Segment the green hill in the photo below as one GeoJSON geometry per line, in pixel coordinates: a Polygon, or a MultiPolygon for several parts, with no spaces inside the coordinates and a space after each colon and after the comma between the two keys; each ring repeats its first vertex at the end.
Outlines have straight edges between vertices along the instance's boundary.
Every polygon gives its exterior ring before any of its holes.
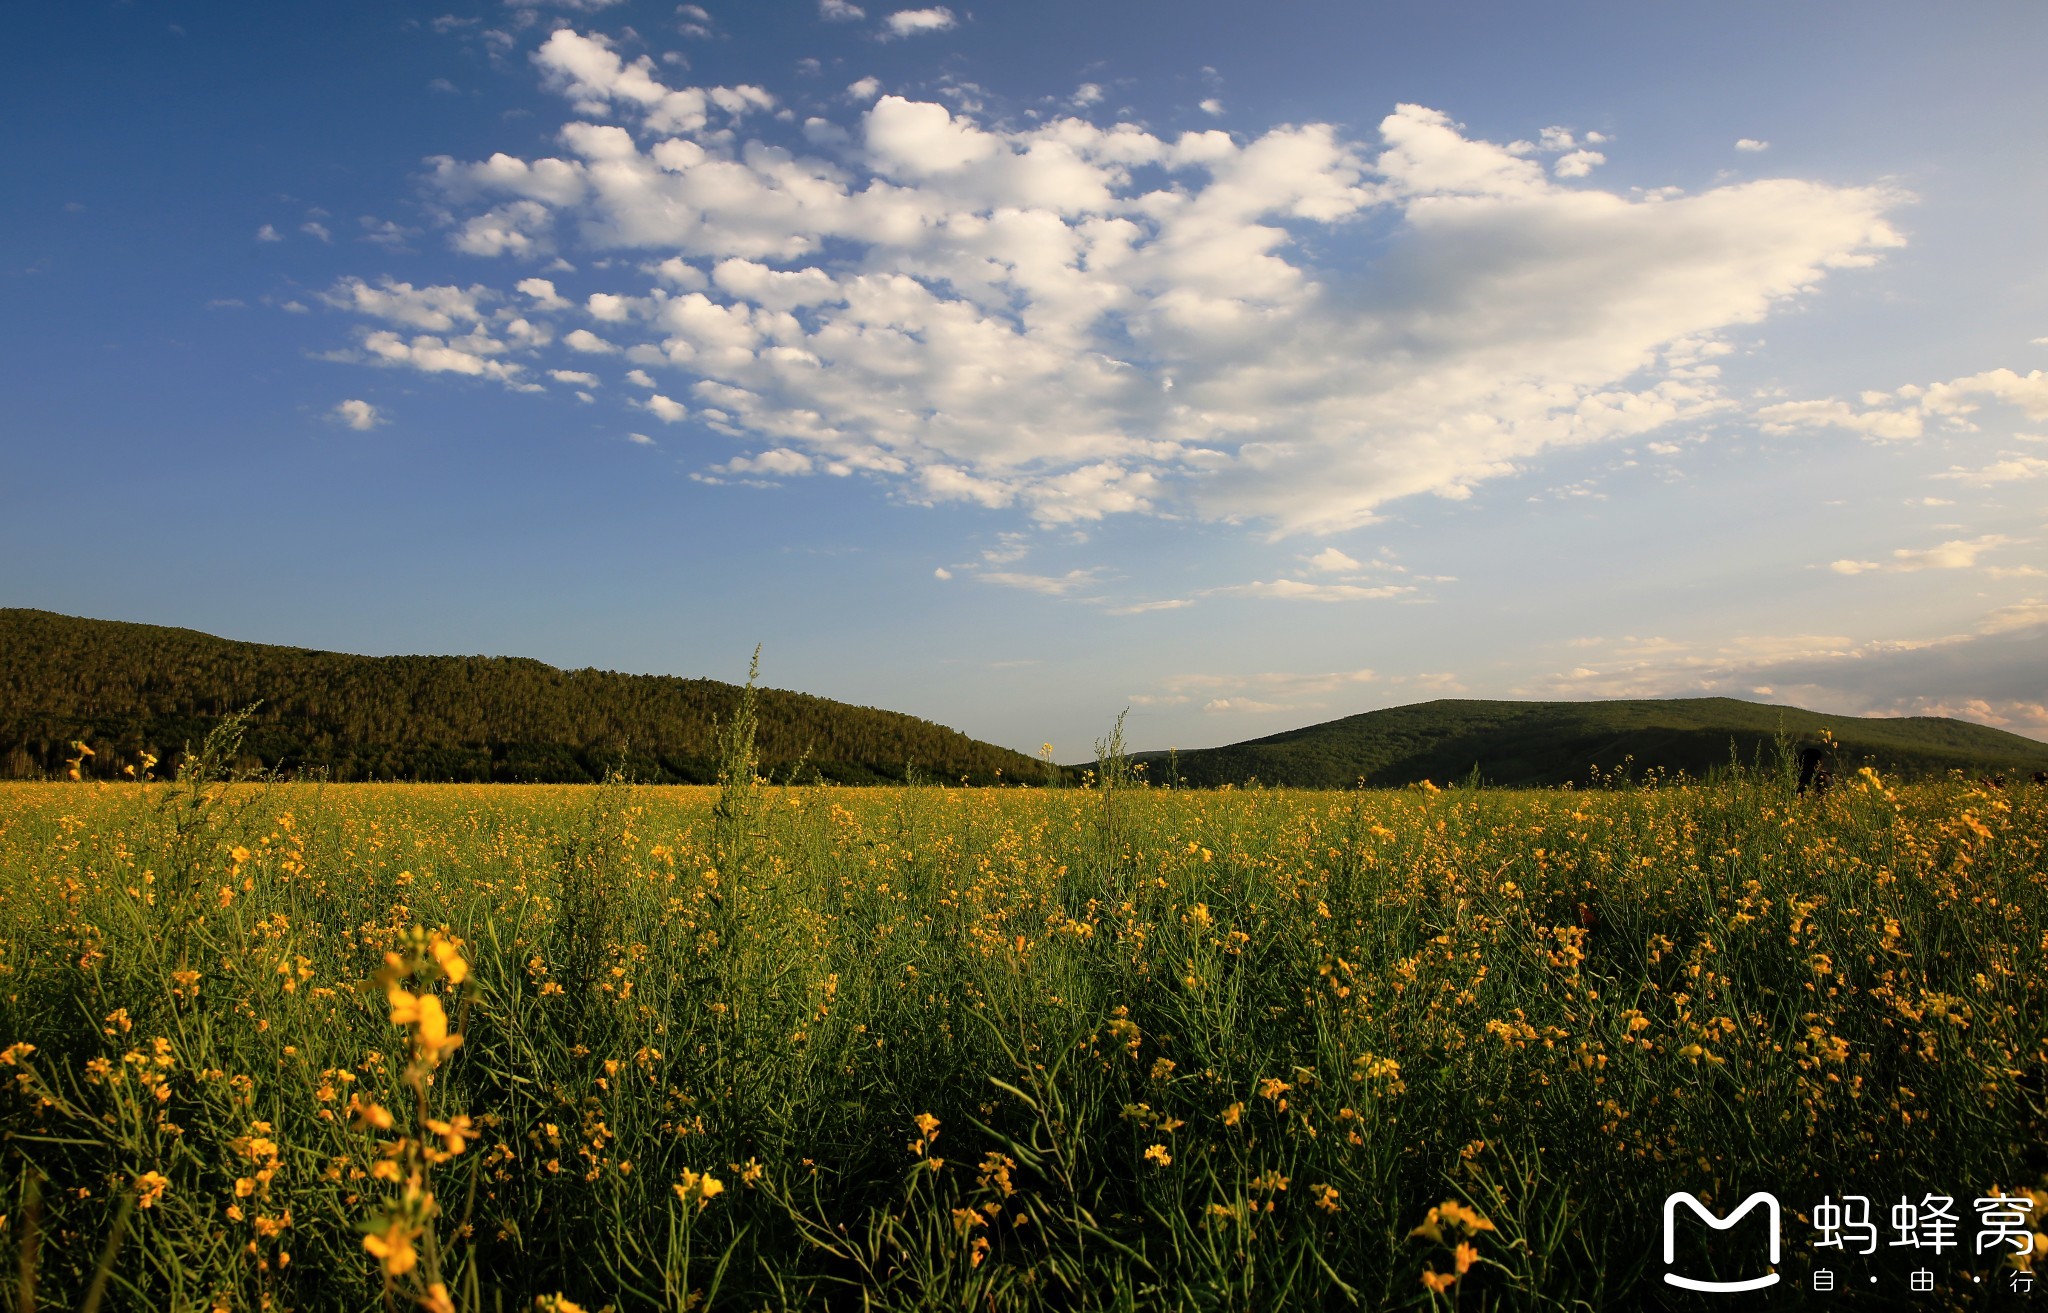
{"type": "MultiPolygon", "coordinates": [[[[1507,786],[1559,785],[1622,769],[1637,779],[1656,769],[1698,778],[1730,764],[1731,754],[1744,765],[1774,762],[1773,740],[1781,730],[1799,745],[1818,744],[1825,729],[1838,744],[1830,767],[1838,775],[1868,763],[1885,772],[1914,776],[1939,775],[1949,770],[2023,777],[2048,768],[2048,744],[1967,722],[1937,717],[1873,718],[1831,715],[1723,698],[1581,702],[1441,700],[1369,712],[1232,745],[1180,753],[1177,762],[1180,778],[1198,787],[1250,782],[1300,787],[1398,786],[1422,780],[1462,781],[1476,769],[1484,783],[1507,786]]],[[[1144,753],[1151,775],[1163,783],[1165,753],[1144,753]]]]}
{"type": "MultiPolygon", "coordinates": [[[[642,781],[708,782],[715,778],[713,722],[733,715],[740,687],[711,680],[558,669],[530,659],[482,657],[375,657],[230,641],[190,630],[75,618],[34,610],[0,609],[0,777],[31,778],[61,773],[73,739],[94,748],[87,769],[112,777],[146,750],[169,764],[177,750],[200,742],[223,715],[261,700],[244,739],[245,765],[296,771],[321,768],[332,779],[570,782],[597,779],[627,751],[626,767],[642,781]]],[[[1030,758],[911,716],[790,692],[762,690],[757,743],[764,772],[787,770],[805,755],[826,779],[856,783],[901,779],[908,764],[940,780],[1038,779],[1043,769],[1030,758]]]]}

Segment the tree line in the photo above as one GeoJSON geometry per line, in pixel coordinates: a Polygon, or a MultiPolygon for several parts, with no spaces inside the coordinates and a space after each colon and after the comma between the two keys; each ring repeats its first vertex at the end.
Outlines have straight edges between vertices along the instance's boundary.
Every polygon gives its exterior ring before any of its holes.
{"type": "MultiPolygon", "coordinates": [[[[0,778],[61,777],[76,760],[83,775],[115,779],[152,756],[160,775],[227,714],[255,705],[243,741],[243,767],[342,780],[382,779],[481,782],[579,782],[599,779],[615,765],[648,782],[707,783],[716,779],[715,725],[737,709],[741,687],[714,680],[560,669],[525,658],[442,656],[373,657],[227,640],[189,630],[78,618],[27,609],[0,609],[0,778]]],[[[764,773],[813,772],[829,782],[860,783],[902,780],[908,769],[943,782],[1036,781],[1044,772],[1031,758],[915,717],[787,691],[760,690],[757,746],[764,773]]]]}

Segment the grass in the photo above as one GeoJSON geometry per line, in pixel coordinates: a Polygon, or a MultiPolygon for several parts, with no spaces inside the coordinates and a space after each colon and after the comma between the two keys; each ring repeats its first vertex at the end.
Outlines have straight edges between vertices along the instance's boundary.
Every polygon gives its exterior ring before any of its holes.
{"type": "MultiPolygon", "coordinates": [[[[224,784],[197,770],[185,783],[0,785],[0,1243],[22,1308],[566,1308],[1153,1309],[1646,1307],[1662,1299],[1659,1206],[1677,1188],[1726,1207],[1759,1188],[1806,1212],[1824,1196],[1947,1193],[1962,1201],[1964,1247],[1935,1265],[1954,1304],[2003,1259],[1968,1252],[1974,1197],[2040,1184],[2048,1170],[2048,790],[1855,778],[1803,800],[1773,777],[1603,791],[1165,792],[1118,775],[1108,790],[892,788],[224,784]]],[[[1787,1218],[1788,1288],[1815,1261],[1810,1227],[1787,1218]]],[[[1695,1274],[1715,1269],[1701,1231],[1681,1258],[1695,1274]]]]}

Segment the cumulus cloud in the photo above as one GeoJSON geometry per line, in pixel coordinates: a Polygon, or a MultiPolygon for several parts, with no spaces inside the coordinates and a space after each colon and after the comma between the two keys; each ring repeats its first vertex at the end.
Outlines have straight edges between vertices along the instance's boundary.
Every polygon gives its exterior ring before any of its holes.
{"type": "Polygon", "coordinates": [[[415,288],[412,284],[384,278],[375,286],[353,277],[343,279],[320,297],[330,305],[403,326],[445,333],[461,325],[478,323],[484,316],[483,304],[493,298],[491,292],[480,286],[461,288],[451,285],[433,285],[415,288]]]}
{"type": "Polygon", "coordinates": [[[864,19],[866,15],[864,9],[846,0],[819,0],[819,12],[822,19],[829,22],[849,22],[864,19]]]}
{"type": "Polygon", "coordinates": [[[256,236],[257,241],[266,243],[281,242],[283,237],[272,224],[265,223],[259,227],[256,236]]]}
{"type": "Polygon", "coordinates": [[[582,387],[595,387],[600,383],[596,375],[587,372],[562,369],[550,369],[547,374],[556,381],[582,387]]]}
{"type": "MultiPolygon", "coordinates": [[[[1987,400],[2014,408],[2031,421],[2048,420],[2048,374],[2038,369],[2022,375],[2004,367],[1925,385],[1909,384],[1890,392],[1864,391],[1855,404],[1832,398],[1781,403],[1761,408],[1757,413],[1766,432],[1787,433],[1810,427],[1836,427],[1879,440],[1905,440],[1923,437],[1931,423],[1958,433],[1978,430],[1978,415],[1987,400]]],[[[2027,435],[2011,435],[2026,441],[2027,435]]]]}
{"type": "Polygon", "coordinates": [[[558,294],[553,283],[547,279],[535,277],[522,280],[516,284],[516,290],[533,300],[538,309],[550,311],[568,309],[571,303],[558,294]]]}
{"type": "Polygon", "coordinates": [[[1223,102],[1217,98],[1212,97],[1204,99],[1198,103],[1198,109],[1211,116],[1221,116],[1226,111],[1223,102]]]}
{"type": "Polygon", "coordinates": [[[360,431],[368,431],[383,422],[379,411],[374,405],[358,398],[341,401],[334,409],[335,415],[350,428],[360,431]]]}
{"type": "Polygon", "coordinates": [[[1552,171],[1559,178],[1572,179],[1587,177],[1595,167],[1606,162],[1605,154],[1587,149],[1575,149],[1561,156],[1553,162],[1552,171]]]}
{"type": "Polygon", "coordinates": [[[506,383],[516,383],[522,370],[517,364],[493,358],[503,347],[495,340],[472,334],[451,341],[435,335],[421,334],[408,339],[395,332],[381,330],[366,333],[361,338],[361,345],[371,360],[382,365],[407,367],[429,374],[443,373],[487,378],[506,383]]]}
{"type": "Polygon", "coordinates": [[[1735,150],[1746,152],[1762,152],[1769,149],[1770,142],[1764,140],[1746,137],[1737,140],[1735,144],[1735,150]]]}
{"type": "Polygon", "coordinates": [[[2048,476],[2048,459],[2013,453],[2002,453],[2000,459],[1987,466],[1975,469],[1952,467],[1950,471],[1933,477],[1960,482],[1967,486],[1989,487],[2001,484],[2026,481],[2048,476]]]}
{"type": "MultiPolygon", "coordinates": [[[[1386,503],[1426,493],[1458,499],[1559,449],[1639,438],[1733,409],[1713,362],[1732,336],[1841,271],[1867,265],[1900,240],[1885,219],[1898,194],[1787,178],[1729,184],[1697,193],[1608,191],[1583,179],[1604,136],[1551,128],[1540,144],[1487,142],[1436,109],[1401,104],[1364,140],[1313,122],[1238,137],[1218,130],[1165,134],[1073,116],[1014,122],[861,84],[848,121],[774,127],[764,89],[670,86],[646,57],[627,59],[605,38],[562,28],[534,54],[538,75],[573,111],[553,155],[432,160],[431,186],[457,248],[494,259],[578,252],[615,281],[588,300],[607,337],[578,328],[558,340],[571,353],[623,352],[724,434],[809,457],[821,471],[889,480],[909,500],[1017,508],[1045,524],[1078,524],[1117,514],[1168,514],[1259,525],[1275,534],[1336,532],[1372,522],[1386,503]],[[1369,244],[1370,260],[1320,261],[1348,228],[1369,244]]],[[[1847,406],[1838,413],[1779,412],[1771,422],[1793,428],[1863,415],[1847,406]]],[[[561,310],[559,293],[518,280],[536,310],[561,310]]],[[[898,11],[910,30],[936,30],[937,9],[898,11]]],[[[1247,584],[1270,594],[1360,584],[1247,584]]]]}
{"type": "Polygon", "coordinates": [[[684,405],[662,394],[656,393],[640,401],[635,403],[666,423],[678,422],[687,417],[688,411],[684,405]]]}
{"type": "Polygon", "coordinates": [[[949,7],[940,6],[928,8],[895,11],[883,19],[883,27],[887,34],[897,37],[950,30],[957,25],[957,18],[949,7]]]}
{"type": "Polygon", "coordinates": [[[782,476],[797,476],[811,474],[815,467],[811,458],[803,453],[785,448],[776,448],[748,457],[737,457],[715,468],[719,473],[782,476]]]}
{"type": "Polygon", "coordinates": [[[1350,573],[1359,571],[1363,568],[1360,563],[1335,547],[1329,547],[1313,555],[1305,558],[1310,567],[1320,572],[1329,573],[1350,573]]]}

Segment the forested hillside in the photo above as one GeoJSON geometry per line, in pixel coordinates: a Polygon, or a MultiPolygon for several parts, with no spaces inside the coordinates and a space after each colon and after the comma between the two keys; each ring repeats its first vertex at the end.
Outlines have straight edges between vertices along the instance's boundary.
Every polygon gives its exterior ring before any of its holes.
{"type": "Polygon", "coordinates": [[[1421,780],[1460,781],[1477,771],[1482,783],[1507,786],[1552,786],[1615,774],[1641,779],[1655,771],[1698,778],[1734,763],[1773,766],[1781,737],[1791,749],[1833,741],[1830,769],[1843,774],[1867,763],[1888,773],[1927,777],[1953,770],[2024,778],[2048,767],[2048,744],[1954,718],[1843,716],[1724,698],[1565,702],[1442,700],[1378,710],[1222,747],[1180,753],[1172,768],[1160,753],[1142,754],[1155,781],[1164,782],[1170,769],[1192,785],[1261,783],[1301,787],[1400,786],[1421,780]]]}
{"type": "MultiPolygon", "coordinates": [[[[345,780],[382,779],[555,782],[588,781],[620,761],[640,780],[707,783],[715,777],[714,726],[737,708],[741,688],[713,680],[560,669],[522,658],[439,656],[375,657],[230,641],[190,630],[76,618],[25,609],[0,609],[0,777],[27,778],[61,773],[77,739],[93,749],[86,770],[111,778],[148,752],[168,764],[186,744],[197,745],[224,714],[256,704],[243,745],[245,765],[345,780]]],[[[1039,780],[1042,769],[1032,759],[921,719],[792,692],[760,692],[758,744],[763,771],[784,772],[806,757],[825,779],[856,783],[901,779],[907,767],[944,781],[1039,780]]]]}

